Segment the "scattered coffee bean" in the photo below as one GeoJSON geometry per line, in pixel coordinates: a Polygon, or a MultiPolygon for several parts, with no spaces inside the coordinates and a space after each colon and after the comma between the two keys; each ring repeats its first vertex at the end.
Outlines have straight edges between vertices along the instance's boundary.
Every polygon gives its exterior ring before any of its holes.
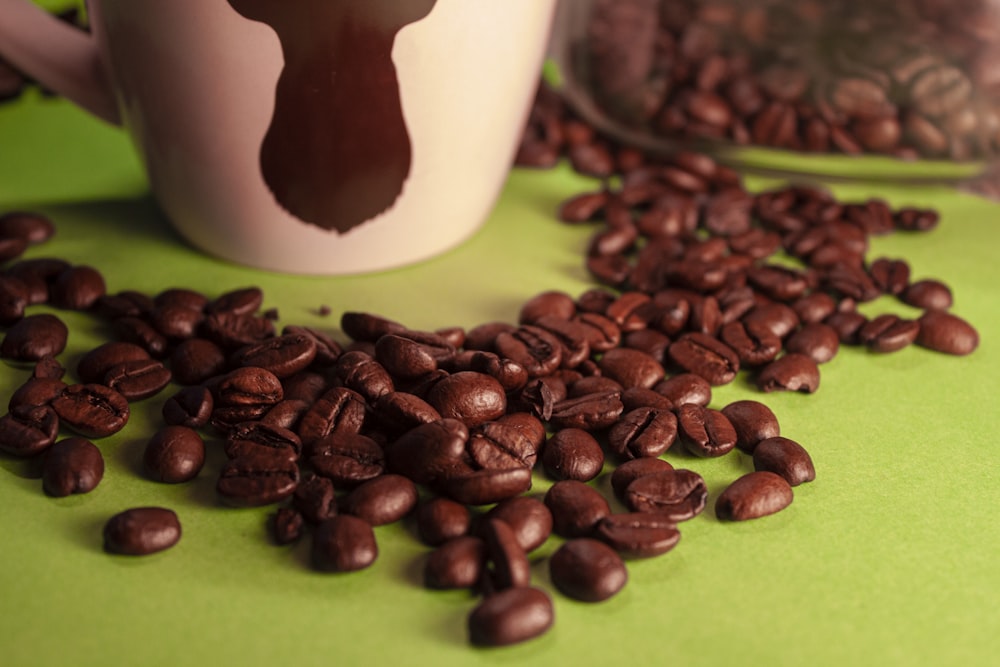
{"type": "Polygon", "coordinates": [[[715,508],[718,517],[725,520],[740,521],[758,518],[778,512],[788,506],[793,501],[793,492],[788,482],[778,474],[766,471],[756,471],[745,475],[729,485],[717,499],[715,508]]]}
{"type": "Polygon", "coordinates": [[[624,558],[648,558],[664,554],[676,546],[680,538],[680,533],[673,521],[654,512],[636,512],[624,514],[613,514],[606,517],[597,524],[594,536],[607,544],[624,558]]]}
{"type": "Polygon", "coordinates": [[[144,468],[148,476],[153,480],[169,483],[182,483],[195,478],[201,470],[205,462],[206,455],[204,442],[198,432],[189,427],[177,425],[168,425],[159,430],[149,441],[146,446],[143,459],[144,468]]]}
{"type": "Polygon", "coordinates": [[[590,538],[577,538],[565,542],[550,558],[549,569],[552,582],[562,593],[574,599],[586,602],[598,602],[606,600],[618,593],[626,584],[628,577],[626,568],[621,558],[616,551],[603,542],[590,538]]]}
{"type": "Polygon", "coordinates": [[[740,400],[729,404],[722,409],[722,414],[730,421],[736,432],[737,437],[736,444],[741,450],[752,454],[759,443],[764,440],[780,435],[780,427],[777,419],[772,410],[762,403],[751,400],[740,400]]]}
{"type": "Polygon", "coordinates": [[[480,583],[486,569],[487,561],[487,546],[482,538],[469,535],[453,537],[442,543],[430,553],[424,565],[423,575],[425,587],[433,589],[472,589],[480,583]]]}
{"type": "Polygon", "coordinates": [[[332,572],[349,572],[366,568],[373,564],[378,555],[378,549],[371,525],[361,518],[349,515],[338,515],[330,518],[319,525],[313,537],[311,554],[313,567],[318,570],[332,572]]]}
{"type": "Polygon", "coordinates": [[[105,525],[103,533],[105,550],[114,554],[139,556],[152,554],[170,548],[178,542],[181,536],[181,526],[176,513],[169,509],[158,507],[140,507],[123,511],[111,517],[105,525]]]}
{"type": "Polygon", "coordinates": [[[554,619],[554,612],[551,599],[544,591],[532,587],[508,588],[488,596],[473,610],[468,619],[469,640],[473,645],[495,647],[516,644],[542,635],[552,626],[554,619]]]}
{"type": "Polygon", "coordinates": [[[979,334],[969,323],[955,315],[943,311],[929,310],[922,315],[918,320],[919,329],[915,341],[920,346],[936,351],[959,356],[971,354],[979,345],[979,334]]]}
{"type": "Polygon", "coordinates": [[[83,438],[71,437],[57,442],[45,451],[42,475],[44,491],[50,495],[58,497],[91,492],[101,482],[105,469],[104,460],[99,449],[91,442],[83,438]]]}
{"type": "Polygon", "coordinates": [[[773,472],[784,478],[792,486],[815,480],[815,471],[812,460],[808,453],[799,443],[785,437],[775,436],[761,441],[753,451],[753,461],[755,470],[773,472]]]}

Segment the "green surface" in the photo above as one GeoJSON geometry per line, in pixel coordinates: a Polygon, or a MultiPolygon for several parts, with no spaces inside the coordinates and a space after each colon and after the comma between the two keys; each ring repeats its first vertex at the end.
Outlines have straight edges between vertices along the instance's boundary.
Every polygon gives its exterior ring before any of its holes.
{"type": "MultiPolygon", "coordinates": [[[[710,665],[993,665],[1000,659],[1000,527],[1000,468],[995,429],[1000,382],[1000,313],[996,298],[999,206],[943,188],[909,190],[838,186],[842,197],[884,196],[893,203],[935,206],[943,213],[940,228],[929,235],[896,235],[875,240],[871,254],[909,258],[915,277],[940,277],[952,285],[956,298],[954,310],[980,328],[982,345],[972,357],[953,358],[916,348],[881,356],[849,348],[823,368],[822,386],[816,395],[771,395],[765,399],[780,417],[783,433],[809,448],[819,473],[816,482],[797,488],[795,502],[778,515],[743,524],[721,524],[710,511],[682,526],[682,543],[665,557],[630,564],[630,584],[610,602],[591,606],[555,596],[557,625],[541,640],[501,650],[474,650],[465,643],[465,617],[475,601],[465,593],[423,591],[419,583],[423,548],[402,525],[376,529],[382,555],[370,570],[352,575],[317,574],[308,569],[303,549],[271,547],[264,532],[268,509],[234,510],[217,505],[213,488],[220,457],[216,447],[202,477],[187,486],[164,486],[137,474],[141,451],[159,411],[159,399],[137,403],[128,429],[99,443],[109,466],[103,483],[89,496],[49,499],[23,462],[0,457],[0,663],[7,667],[61,665],[629,664],[710,665]],[[147,558],[111,557],[101,551],[101,526],[117,510],[145,504],[169,505],[179,513],[185,533],[175,549],[147,558]]],[[[565,170],[514,172],[488,225],[462,248],[419,266],[365,277],[309,278],[262,273],[212,260],[183,245],[156,211],[125,138],[60,101],[33,97],[0,108],[0,209],[39,208],[58,222],[58,237],[29,255],[53,255],[100,267],[111,291],[187,286],[213,294],[254,283],[265,288],[267,307],[278,307],[282,321],[335,330],[343,310],[373,310],[420,329],[515,319],[519,302],[546,288],[578,294],[589,286],[580,261],[591,230],[560,225],[552,216],[559,201],[591,183],[565,170]]],[[[702,462],[672,451],[665,458],[703,473],[709,483],[711,504],[729,481],[750,468],[743,454],[702,462]]],[[[61,312],[74,331],[62,360],[68,367],[104,334],[93,319],[61,312]]],[[[715,393],[714,406],[757,395],[743,378],[715,393]]],[[[27,376],[27,369],[1,366],[0,396],[3,400],[27,376]]],[[[893,302],[878,301],[865,310],[906,312],[893,302]]],[[[551,589],[543,561],[535,569],[537,585],[551,589]]]]}

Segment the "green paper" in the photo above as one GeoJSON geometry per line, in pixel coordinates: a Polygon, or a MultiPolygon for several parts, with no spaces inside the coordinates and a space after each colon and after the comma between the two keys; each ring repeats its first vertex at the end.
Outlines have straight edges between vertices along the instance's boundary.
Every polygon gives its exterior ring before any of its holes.
{"type": "MultiPolygon", "coordinates": [[[[941,277],[955,290],[954,312],[978,326],[983,344],[970,357],[954,358],[913,347],[885,356],[847,348],[822,369],[822,384],[816,395],[758,394],[744,377],[714,393],[714,408],[743,397],[763,400],[778,414],[783,434],[803,444],[815,458],[817,481],[796,488],[794,504],[778,515],[740,524],[720,523],[710,509],[723,487],[752,466],[742,453],[702,461],[672,450],[664,458],[704,474],[710,489],[709,510],[683,526],[678,548],[661,558],[629,563],[630,582],[620,594],[602,605],[580,604],[554,593],[557,624],[541,639],[497,651],[468,647],[464,620],[476,601],[466,592],[430,592],[421,587],[421,563],[427,551],[404,524],[376,528],[381,557],[368,571],[343,576],[310,571],[307,545],[276,547],[267,540],[268,509],[230,509],[216,502],[213,479],[222,459],[216,442],[207,467],[194,483],[170,487],[143,479],[138,464],[165,395],[137,403],[127,429],[99,443],[108,463],[104,482],[88,496],[50,499],[24,462],[0,457],[0,660],[6,667],[153,665],[569,664],[770,665],[992,665],[1000,654],[1000,568],[995,561],[1000,549],[1000,458],[994,433],[1000,384],[1000,316],[996,293],[1000,206],[941,186],[911,189],[855,184],[833,188],[843,198],[883,197],[895,205],[935,206],[942,214],[941,226],[930,234],[898,234],[873,240],[870,256],[906,257],[916,278],[941,277]],[[113,557],[101,551],[101,528],[109,516],[128,507],[155,504],[174,508],[183,523],[183,538],[172,550],[145,558],[113,557]]],[[[514,170],[488,224],[462,247],[417,266],[366,276],[328,278],[289,276],[256,271],[211,259],[185,245],[158,212],[125,137],[65,103],[32,95],[0,108],[0,209],[33,208],[50,215],[59,227],[57,237],[28,256],[58,256],[102,270],[110,290],[190,287],[211,294],[258,284],[284,324],[312,325],[338,335],[338,315],[345,310],[373,311],[421,329],[516,320],[519,304],[539,291],[555,289],[577,295],[591,286],[581,261],[593,228],[558,224],[553,213],[564,197],[597,185],[563,167],[549,171],[514,170]]],[[[69,368],[107,333],[88,315],[60,312],[73,331],[62,361],[69,368]]],[[[0,399],[8,396],[29,374],[25,367],[1,366],[0,399]]],[[[552,592],[544,557],[560,543],[554,537],[535,560],[535,582],[552,592]]],[[[913,311],[886,299],[865,306],[866,313],[913,311]]],[[[549,484],[537,473],[536,492],[549,484]]]]}

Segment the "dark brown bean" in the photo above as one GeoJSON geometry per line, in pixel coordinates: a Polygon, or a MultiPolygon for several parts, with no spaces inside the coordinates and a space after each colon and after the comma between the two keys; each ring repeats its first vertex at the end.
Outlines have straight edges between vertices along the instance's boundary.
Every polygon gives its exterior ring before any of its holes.
{"type": "Polygon", "coordinates": [[[68,328],[57,316],[47,313],[27,315],[11,325],[0,344],[0,357],[17,362],[36,362],[44,358],[58,356],[65,349],[68,336],[68,328]]]}
{"type": "Polygon", "coordinates": [[[681,373],[665,380],[654,386],[654,390],[668,399],[676,407],[688,403],[707,405],[711,402],[712,393],[711,386],[707,380],[701,376],[693,373],[681,373]]]}
{"type": "Polygon", "coordinates": [[[917,321],[901,318],[893,314],[884,314],[871,319],[858,330],[858,340],[872,351],[884,353],[897,351],[906,347],[916,341],[921,326],[917,321]]]}
{"type": "Polygon", "coordinates": [[[77,384],[68,386],[62,393],[51,401],[51,405],[60,418],[60,423],[87,438],[103,438],[118,432],[128,423],[130,411],[127,399],[116,391],[100,384],[77,384]]]}
{"type": "Polygon", "coordinates": [[[88,493],[98,486],[103,477],[105,468],[103,456],[98,448],[91,442],[83,438],[72,437],[58,441],[45,451],[42,474],[43,488],[48,495],[59,497],[75,494],[88,493]]]}
{"type": "Polygon", "coordinates": [[[953,298],[950,288],[940,281],[929,279],[912,282],[900,295],[900,299],[906,304],[926,310],[948,310],[953,304],[953,298]]]}
{"type": "Polygon", "coordinates": [[[625,566],[617,552],[605,543],[591,538],[577,538],[566,542],[550,557],[549,568],[550,576],[553,583],[562,593],[573,599],[586,602],[599,602],[609,599],[619,592],[627,583],[628,577],[625,566]]]}
{"type": "Polygon", "coordinates": [[[599,522],[595,530],[595,537],[607,544],[624,558],[646,558],[661,555],[673,549],[680,540],[680,533],[673,521],[656,513],[650,512],[635,512],[624,514],[613,514],[606,517],[599,522]]]}
{"type": "Polygon", "coordinates": [[[162,362],[152,359],[128,361],[114,366],[108,370],[103,379],[103,384],[116,391],[130,401],[136,401],[146,399],[159,393],[171,382],[172,376],[171,372],[162,362]]]}
{"type": "Polygon", "coordinates": [[[777,512],[790,505],[793,499],[793,492],[788,482],[778,474],[766,471],[755,471],[741,477],[729,485],[717,499],[715,507],[718,518],[725,520],[740,521],[763,517],[777,512]]]}
{"type": "Polygon", "coordinates": [[[494,590],[501,590],[514,587],[527,587],[530,583],[530,565],[526,551],[520,544],[516,534],[510,525],[500,519],[486,518],[479,528],[479,533],[485,542],[488,560],[492,565],[491,584],[494,590]]]}
{"type": "Polygon", "coordinates": [[[554,480],[563,480],[570,479],[585,482],[595,478],[602,470],[604,462],[603,450],[594,436],[582,429],[570,428],[557,431],[545,444],[542,455],[542,463],[548,477],[554,480]]]}
{"type": "Polygon", "coordinates": [[[544,591],[530,587],[508,589],[488,596],[473,610],[468,619],[468,629],[470,642],[474,645],[491,647],[511,645],[532,639],[545,633],[552,626],[554,615],[552,601],[544,591]]]}
{"type": "Polygon", "coordinates": [[[447,475],[436,482],[436,487],[445,495],[459,502],[469,505],[489,505],[522,494],[531,488],[531,470],[527,468],[511,468],[509,469],[449,471],[447,475]]]}
{"type": "Polygon", "coordinates": [[[480,537],[465,535],[452,538],[442,543],[430,553],[424,565],[423,574],[424,585],[428,588],[441,590],[454,589],[470,589],[476,587],[481,581],[487,565],[487,549],[484,540],[480,537]]]}
{"type": "Polygon", "coordinates": [[[347,572],[361,570],[373,564],[378,555],[378,548],[371,525],[359,517],[348,515],[337,515],[321,523],[314,534],[311,553],[313,566],[316,570],[331,572],[347,572]]]}
{"type": "Polygon", "coordinates": [[[784,478],[792,487],[815,479],[815,471],[813,463],[807,451],[798,443],[790,439],[782,437],[772,437],[760,442],[753,453],[754,470],[774,472],[784,478]]]}
{"type": "Polygon", "coordinates": [[[260,452],[255,452],[228,461],[220,472],[216,487],[217,492],[229,504],[236,506],[251,507],[271,504],[287,498],[292,495],[299,480],[299,470],[294,461],[279,455],[260,452]]]}
{"type": "Polygon", "coordinates": [[[442,417],[461,421],[471,428],[496,419],[504,414],[507,408],[506,393],[498,381],[490,376],[470,371],[464,371],[447,376],[435,384],[427,396],[427,402],[437,410],[442,417]]]}
{"type": "Polygon", "coordinates": [[[947,312],[931,310],[926,312],[918,319],[919,329],[915,342],[921,346],[939,352],[961,356],[970,354],[977,349],[979,342],[979,334],[967,321],[947,312]]]}
{"type": "Polygon", "coordinates": [[[717,457],[726,454],[736,446],[737,438],[736,430],[725,415],[720,411],[695,404],[684,404],[677,409],[677,426],[678,438],[690,453],[703,457],[717,457]]]}
{"type": "Polygon", "coordinates": [[[543,545],[553,530],[553,520],[551,512],[541,500],[528,496],[517,496],[502,501],[492,508],[485,516],[491,519],[498,519],[508,524],[513,530],[518,542],[525,551],[529,552],[543,545]]]}
{"type": "Polygon", "coordinates": [[[470,512],[466,506],[451,499],[440,497],[436,497],[419,504],[416,513],[417,530],[421,540],[426,544],[432,546],[438,546],[450,540],[467,534],[471,524],[470,512]]]}
{"type": "Polygon", "coordinates": [[[799,353],[810,357],[819,364],[825,363],[833,359],[839,350],[840,339],[836,330],[828,324],[820,323],[808,323],[788,337],[785,343],[785,350],[790,353],[799,353]]]}
{"type": "Polygon", "coordinates": [[[644,457],[655,458],[667,451],[677,438],[677,420],[674,414],[669,411],[647,407],[634,410],[623,415],[619,421],[611,427],[607,437],[609,448],[623,459],[640,458],[644,457]]]}
{"type": "Polygon", "coordinates": [[[15,407],[0,418],[0,451],[19,457],[31,457],[43,451],[55,443],[59,430],[60,421],[54,409],[46,405],[39,406],[26,405],[15,407]]]}
{"type": "Polygon", "coordinates": [[[330,479],[317,475],[310,475],[303,478],[296,487],[292,497],[292,504],[295,510],[306,520],[314,524],[318,524],[337,514],[337,509],[334,484],[330,479]]]}
{"type": "Polygon", "coordinates": [[[197,476],[206,461],[205,443],[195,429],[178,425],[168,425],[156,432],[147,444],[144,451],[143,464],[147,475],[153,480],[169,483],[179,483],[189,481],[197,476]]]}
{"type": "Polygon", "coordinates": [[[703,478],[695,472],[684,469],[676,469],[667,471],[650,473],[636,478],[627,486],[623,495],[625,503],[633,512],[658,512],[676,522],[692,518],[703,510],[707,501],[708,491],[703,478]]]}
{"type": "Polygon", "coordinates": [[[686,371],[700,376],[714,386],[726,384],[733,380],[740,367],[738,355],[731,348],[710,335],[699,333],[690,333],[683,336],[672,344],[669,349],[670,359],[678,366],[686,371]]]}
{"type": "Polygon", "coordinates": [[[806,355],[792,353],[783,355],[763,368],[757,376],[757,385],[763,392],[784,391],[795,391],[807,393],[813,393],[818,389],[820,380],[820,373],[815,361],[806,355]]]}
{"type": "Polygon", "coordinates": [[[780,428],[777,418],[771,409],[762,403],[752,400],[739,400],[725,406],[721,411],[734,427],[737,437],[736,446],[745,452],[752,454],[760,442],[768,438],[780,436],[780,428]]]}
{"type": "Polygon", "coordinates": [[[400,520],[411,512],[416,506],[418,499],[417,489],[413,482],[407,478],[397,474],[385,474],[361,484],[345,497],[343,503],[344,512],[364,519],[373,526],[393,523],[400,520]]]}
{"type": "Polygon", "coordinates": [[[554,532],[564,537],[571,538],[588,535],[602,518],[611,513],[609,504],[596,489],[582,482],[575,480],[563,480],[555,483],[545,494],[544,502],[552,514],[554,532]]]}
{"type": "Polygon", "coordinates": [[[181,536],[181,525],[175,512],[169,509],[160,507],[139,507],[123,511],[111,517],[104,526],[103,534],[105,550],[110,553],[124,555],[149,555],[170,548],[178,542],[181,536]]]}

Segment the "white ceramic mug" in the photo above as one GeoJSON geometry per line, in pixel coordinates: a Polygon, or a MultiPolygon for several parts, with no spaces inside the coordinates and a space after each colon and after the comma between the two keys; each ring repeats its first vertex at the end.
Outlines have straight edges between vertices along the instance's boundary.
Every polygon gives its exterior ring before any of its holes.
{"type": "Polygon", "coordinates": [[[143,160],[153,192],[170,221],[193,245],[219,257],[260,268],[295,273],[344,274],[396,267],[433,256],[467,239],[487,219],[508,173],[540,73],[555,0],[89,0],[90,35],[61,23],[27,0],[0,0],[0,56],[104,120],[125,127],[143,160]]]}

